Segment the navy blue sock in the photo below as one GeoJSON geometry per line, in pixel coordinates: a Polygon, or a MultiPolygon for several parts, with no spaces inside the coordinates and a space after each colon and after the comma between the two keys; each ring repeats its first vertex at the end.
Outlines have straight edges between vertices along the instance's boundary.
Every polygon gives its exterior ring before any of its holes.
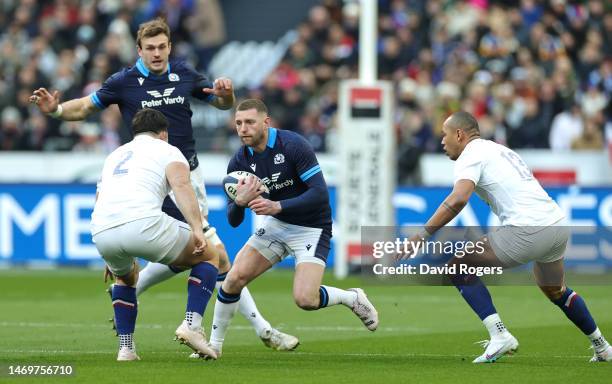
{"type": "Polygon", "coordinates": [[[114,284],[112,288],[112,302],[114,310],[117,333],[120,335],[134,334],[135,325],[137,314],[137,307],[136,288],[114,284]]]}
{"type": "Polygon", "coordinates": [[[240,300],[240,293],[236,294],[231,294],[226,292],[220,287],[218,291],[218,293],[217,297],[218,301],[225,304],[229,304],[237,302],[240,300]]]}
{"type": "Polygon", "coordinates": [[[188,279],[188,288],[187,286],[188,296],[186,310],[187,313],[194,312],[203,315],[209,300],[213,292],[218,272],[217,268],[209,263],[205,262],[202,262],[192,267],[190,275],[188,279]]]}
{"type": "Polygon", "coordinates": [[[584,300],[578,294],[568,287],[562,296],[562,297],[556,300],[552,300],[553,303],[557,305],[574,324],[586,335],[590,335],[595,331],[597,327],[588,309],[584,300]]]}
{"type": "Polygon", "coordinates": [[[327,306],[328,304],[329,299],[329,295],[325,287],[321,286],[320,285],[319,291],[320,299],[319,308],[323,308],[327,306]]]}
{"type": "Polygon", "coordinates": [[[451,276],[451,281],[459,291],[465,300],[479,317],[482,320],[491,315],[497,313],[492,301],[489,291],[479,278],[474,275],[459,274],[451,276]]]}

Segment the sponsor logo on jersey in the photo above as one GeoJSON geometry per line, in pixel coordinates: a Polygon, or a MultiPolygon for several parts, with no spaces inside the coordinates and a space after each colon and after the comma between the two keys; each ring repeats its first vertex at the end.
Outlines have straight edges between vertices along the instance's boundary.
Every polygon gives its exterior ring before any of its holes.
{"type": "Polygon", "coordinates": [[[181,96],[171,97],[170,96],[176,88],[174,87],[163,89],[163,93],[157,90],[151,90],[146,93],[156,98],[151,100],[145,100],[141,101],[141,107],[144,108],[158,107],[162,105],[183,104],[185,101],[185,97],[181,96]]]}
{"type": "Polygon", "coordinates": [[[178,74],[174,73],[170,73],[168,76],[169,81],[174,82],[180,81],[180,78],[178,74]]]}
{"type": "Polygon", "coordinates": [[[250,167],[253,171],[254,173],[256,170],[256,165],[257,164],[254,163],[250,164],[250,167]]]}
{"type": "Polygon", "coordinates": [[[274,160],[274,164],[276,165],[281,164],[285,162],[285,158],[283,154],[279,153],[275,155],[274,160]]]}
{"type": "Polygon", "coordinates": [[[143,86],[142,85],[144,81],[144,78],[140,77],[137,78],[139,85],[143,86]]]}
{"type": "Polygon", "coordinates": [[[279,190],[286,187],[291,186],[295,183],[293,179],[288,179],[283,182],[279,183],[278,184],[279,177],[280,179],[281,172],[277,172],[279,173],[274,173],[272,174],[271,179],[267,177],[263,178],[262,181],[268,187],[270,191],[275,190],[279,190]]]}

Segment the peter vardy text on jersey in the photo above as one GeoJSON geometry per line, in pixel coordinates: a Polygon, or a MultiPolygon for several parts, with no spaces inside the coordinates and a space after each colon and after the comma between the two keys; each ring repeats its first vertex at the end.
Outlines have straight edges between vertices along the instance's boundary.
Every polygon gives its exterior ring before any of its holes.
{"type": "Polygon", "coordinates": [[[141,107],[143,108],[147,108],[158,107],[164,105],[180,104],[184,104],[185,99],[186,98],[182,96],[178,96],[173,98],[167,97],[165,97],[161,98],[163,99],[146,101],[146,100],[141,101],[141,107]]]}

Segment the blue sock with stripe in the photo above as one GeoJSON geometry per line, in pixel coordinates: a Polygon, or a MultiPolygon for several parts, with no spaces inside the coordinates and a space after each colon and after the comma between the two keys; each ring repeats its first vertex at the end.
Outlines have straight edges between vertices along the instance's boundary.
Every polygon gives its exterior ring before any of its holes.
{"type": "Polygon", "coordinates": [[[482,320],[493,314],[497,313],[492,301],[491,295],[486,287],[478,277],[474,275],[460,274],[450,276],[451,281],[459,291],[462,296],[468,304],[479,317],[482,320]]]}
{"type": "Polygon", "coordinates": [[[218,268],[207,262],[202,262],[192,267],[190,275],[188,279],[187,294],[186,319],[190,326],[196,328],[201,326],[201,320],[214,289],[218,272],[218,268]]]}
{"type": "Polygon", "coordinates": [[[552,300],[553,303],[557,305],[574,324],[587,336],[595,332],[597,328],[596,324],[589,311],[584,300],[578,294],[568,287],[567,287],[563,295],[558,300],[552,300]]]}
{"type": "Polygon", "coordinates": [[[112,300],[116,329],[119,336],[120,347],[127,347],[133,350],[133,343],[132,336],[134,332],[137,315],[137,307],[136,288],[122,285],[114,284],[112,288],[112,300]]]}

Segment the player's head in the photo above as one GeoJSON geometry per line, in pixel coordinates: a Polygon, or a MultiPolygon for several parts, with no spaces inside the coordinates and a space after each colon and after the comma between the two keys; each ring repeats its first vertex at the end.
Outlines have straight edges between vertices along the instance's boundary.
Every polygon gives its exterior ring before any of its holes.
{"type": "Polygon", "coordinates": [[[454,113],[444,121],[442,128],[442,142],[443,148],[449,158],[454,161],[458,158],[464,149],[468,142],[475,138],[480,137],[480,132],[477,120],[469,113],[463,111],[459,111],[454,113]]]}
{"type": "Polygon", "coordinates": [[[137,44],[138,54],[147,68],[154,74],[161,74],[167,70],[168,60],[171,49],[170,34],[170,30],[168,24],[161,18],[157,18],[141,24],[140,25],[137,34],[137,44]]]}
{"type": "Polygon", "coordinates": [[[268,128],[270,123],[270,119],[266,105],[261,100],[255,99],[247,99],[239,104],[236,109],[235,118],[235,124],[237,133],[244,144],[253,148],[259,152],[264,150],[266,146],[268,137],[268,128]]]}
{"type": "Polygon", "coordinates": [[[146,108],[138,111],[134,116],[132,120],[132,129],[134,137],[135,135],[148,133],[149,134],[153,134],[157,137],[167,142],[168,140],[168,131],[169,123],[166,117],[160,112],[156,110],[146,108]]]}

